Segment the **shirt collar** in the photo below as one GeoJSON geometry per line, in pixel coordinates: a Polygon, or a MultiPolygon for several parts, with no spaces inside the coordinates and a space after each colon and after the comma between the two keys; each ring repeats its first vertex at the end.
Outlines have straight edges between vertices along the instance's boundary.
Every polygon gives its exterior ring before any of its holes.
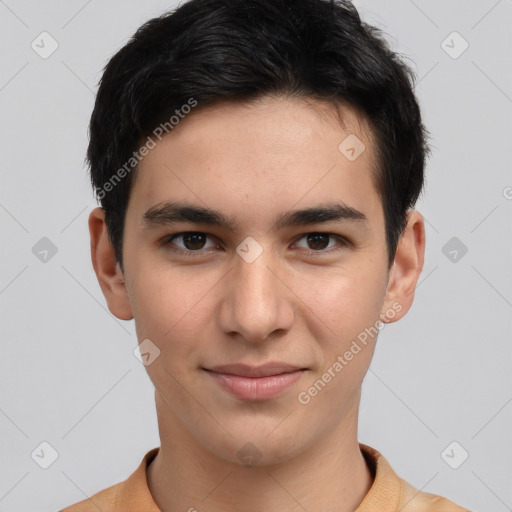
{"type": "MultiPolygon", "coordinates": [[[[372,486],[355,512],[374,512],[396,510],[399,504],[401,488],[400,478],[396,474],[388,462],[380,452],[365,444],[359,443],[361,451],[367,463],[373,478],[372,486]]],[[[135,510],[145,510],[145,512],[161,512],[152,497],[147,482],[147,467],[158,453],[160,448],[156,447],[147,452],[135,472],[126,480],[120,484],[118,505],[120,510],[130,511],[135,510]]]]}

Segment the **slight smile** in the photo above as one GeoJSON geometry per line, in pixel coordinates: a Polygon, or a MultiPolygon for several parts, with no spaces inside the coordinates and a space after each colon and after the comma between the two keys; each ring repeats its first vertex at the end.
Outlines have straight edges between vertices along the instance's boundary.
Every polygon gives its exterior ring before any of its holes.
{"type": "Polygon", "coordinates": [[[307,369],[281,363],[270,363],[258,367],[239,364],[218,366],[211,368],[203,368],[222,388],[236,398],[247,401],[264,401],[277,397],[300,379],[307,369]]]}

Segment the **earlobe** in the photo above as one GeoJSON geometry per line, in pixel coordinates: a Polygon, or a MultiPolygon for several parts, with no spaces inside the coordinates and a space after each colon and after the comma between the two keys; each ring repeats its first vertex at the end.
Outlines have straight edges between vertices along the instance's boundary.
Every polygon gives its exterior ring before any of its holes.
{"type": "Polygon", "coordinates": [[[133,318],[133,315],[125,283],[125,278],[119,264],[116,259],[114,249],[110,241],[105,220],[105,209],[97,207],[89,214],[89,226],[91,249],[91,257],[94,270],[110,311],[116,317],[123,320],[129,320],[133,318]]]}
{"type": "Polygon", "coordinates": [[[381,320],[385,323],[391,323],[397,321],[405,315],[412,305],[416,286],[424,265],[425,239],[425,229],[423,216],[415,210],[409,210],[407,225],[399,240],[393,264],[391,269],[383,307],[381,314],[381,320]]]}

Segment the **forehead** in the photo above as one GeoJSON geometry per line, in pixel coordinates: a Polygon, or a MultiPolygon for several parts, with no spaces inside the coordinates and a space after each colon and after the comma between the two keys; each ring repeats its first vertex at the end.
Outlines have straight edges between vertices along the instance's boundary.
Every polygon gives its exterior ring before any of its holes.
{"type": "Polygon", "coordinates": [[[273,211],[329,201],[341,201],[359,210],[379,208],[373,177],[374,159],[373,139],[367,124],[351,107],[336,108],[329,103],[267,97],[250,103],[227,103],[197,111],[185,118],[146,155],[139,165],[130,198],[131,207],[141,211],[161,202],[172,200],[187,200],[223,210],[237,206],[249,214],[251,207],[273,211]]]}

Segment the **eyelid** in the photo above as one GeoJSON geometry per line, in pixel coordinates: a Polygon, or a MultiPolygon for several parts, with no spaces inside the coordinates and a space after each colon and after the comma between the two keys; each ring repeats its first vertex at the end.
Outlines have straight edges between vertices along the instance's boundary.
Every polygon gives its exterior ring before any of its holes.
{"type": "MultiPolygon", "coordinates": [[[[208,233],[200,231],[183,231],[181,232],[177,232],[166,236],[161,240],[161,244],[165,246],[174,246],[171,250],[183,253],[189,255],[196,255],[203,254],[211,248],[204,249],[200,249],[195,251],[185,249],[181,247],[175,246],[172,241],[175,238],[181,237],[185,235],[197,234],[201,235],[205,235],[206,238],[215,239],[217,238],[208,233]]],[[[217,242],[217,245],[220,245],[220,242],[217,242]]]]}
{"type": "Polygon", "coordinates": [[[299,236],[294,244],[298,241],[305,237],[309,235],[315,234],[320,235],[325,235],[338,241],[338,244],[330,248],[316,251],[311,249],[298,248],[299,250],[304,251],[311,254],[328,254],[349,246],[350,242],[346,238],[341,235],[335,233],[318,231],[314,231],[306,233],[299,236]]]}
{"type": "MultiPolygon", "coordinates": [[[[300,253],[301,252],[315,255],[328,254],[350,246],[351,242],[341,235],[335,233],[319,231],[312,231],[303,233],[297,238],[293,244],[307,236],[312,234],[325,235],[338,240],[338,245],[327,249],[317,251],[310,249],[299,248],[300,253]]],[[[217,245],[223,245],[214,235],[201,231],[183,231],[167,235],[161,240],[161,244],[165,246],[173,246],[172,239],[189,234],[197,234],[204,235],[208,238],[217,240],[217,245]]],[[[207,252],[213,248],[199,249],[195,251],[185,249],[176,246],[171,248],[172,251],[179,252],[188,256],[200,256],[207,252]]]]}

